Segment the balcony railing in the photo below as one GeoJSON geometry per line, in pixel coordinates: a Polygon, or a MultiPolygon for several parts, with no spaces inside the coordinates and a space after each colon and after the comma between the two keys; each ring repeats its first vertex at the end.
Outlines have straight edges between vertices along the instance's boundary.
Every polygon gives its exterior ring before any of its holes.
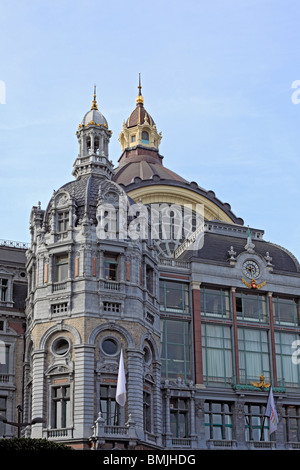
{"type": "Polygon", "coordinates": [[[222,449],[220,448],[235,449],[237,446],[237,442],[233,440],[226,440],[218,439],[220,440],[211,439],[207,441],[207,447],[210,449],[222,449]]]}
{"type": "Polygon", "coordinates": [[[172,438],[172,447],[189,448],[191,447],[191,439],[189,438],[172,438]]]}
{"type": "Polygon", "coordinates": [[[120,289],[120,283],[116,281],[106,280],[105,280],[103,284],[104,289],[112,291],[119,291],[120,289]]]}
{"type": "Polygon", "coordinates": [[[276,443],[271,441],[248,441],[247,444],[248,449],[269,449],[269,450],[277,448],[276,447],[276,443]]]}
{"type": "Polygon", "coordinates": [[[53,283],[53,292],[54,292],[62,290],[66,290],[67,288],[67,281],[65,281],[61,282],[53,283]]]}
{"type": "Polygon", "coordinates": [[[47,439],[54,439],[72,438],[73,436],[73,428],[60,428],[56,429],[48,429],[44,431],[44,435],[45,434],[47,439]]]}
{"type": "Polygon", "coordinates": [[[4,239],[0,239],[0,246],[16,248],[27,249],[29,248],[30,244],[25,242],[13,241],[4,239]]]}
{"type": "Polygon", "coordinates": [[[14,375],[10,374],[7,374],[4,373],[0,374],[0,383],[9,383],[13,382],[14,375]]]}
{"type": "Polygon", "coordinates": [[[129,428],[125,426],[113,426],[107,425],[105,426],[104,427],[104,435],[125,436],[129,435],[128,434],[129,428]]]}

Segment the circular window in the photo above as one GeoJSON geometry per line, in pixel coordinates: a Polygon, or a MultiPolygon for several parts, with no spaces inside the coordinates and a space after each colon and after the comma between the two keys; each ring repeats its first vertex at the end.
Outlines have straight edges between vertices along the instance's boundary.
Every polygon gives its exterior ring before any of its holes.
{"type": "Polygon", "coordinates": [[[150,364],[150,363],[152,359],[152,355],[150,350],[146,345],[143,350],[144,354],[144,360],[146,364],[150,364]]]}
{"type": "Polygon", "coordinates": [[[65,338],[57,338],[54,342],[52,348],[53,352],[57,355],[61,356],[66,354],[69,351],[70,347],[69,341],[65,338]]]}
{"type": "Polygon", "coordinates": [[[102,348],[105,354],[110,355],[115,355],[118,351],[118,345],[117,341],[113,338],[107,338],[102,341],[102,348]]]}

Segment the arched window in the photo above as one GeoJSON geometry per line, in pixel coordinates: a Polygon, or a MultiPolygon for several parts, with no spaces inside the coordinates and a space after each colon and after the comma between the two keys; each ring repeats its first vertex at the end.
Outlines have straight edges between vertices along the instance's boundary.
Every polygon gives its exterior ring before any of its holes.
{"type": "Polygon", "coordinates": [[[90,156],[91,152],[91,138],[88,136],[86,139],[86,144],[87,152],[90,156]]]}
{"type": "Polygon", "coordinates": [[[142,143],[150,144],[149,143],[149,133],[147,131],[143,131],[142,134],[142,143]]]}
{"type": "Polygon", "coordinates": [[[99,137],[97,135],[94,139],[94,152],[96,155],[100,155],[99,141],[99,137]]]}

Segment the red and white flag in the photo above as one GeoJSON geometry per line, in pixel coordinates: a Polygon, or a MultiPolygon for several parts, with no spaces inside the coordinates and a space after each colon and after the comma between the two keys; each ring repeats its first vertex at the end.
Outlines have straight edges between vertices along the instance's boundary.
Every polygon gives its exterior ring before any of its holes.
{"type": "Polygon", "coordinates": [[[270,434],[275,431],[276,431],[278,424],[278,417],[275,405],[272,389],[272,387],[270,387],[270,389],[268,401],[266,410],[266,414],[269,418],[269,434],[270,434]]]}

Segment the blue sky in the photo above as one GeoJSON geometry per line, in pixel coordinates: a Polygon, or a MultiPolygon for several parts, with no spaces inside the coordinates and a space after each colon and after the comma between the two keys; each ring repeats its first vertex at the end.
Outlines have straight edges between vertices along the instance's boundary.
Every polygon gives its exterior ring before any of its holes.
{"type": "Polygon", "coordinates": [[[0,91],[0,221],[0,239],[29,241],[29,218],[31,207],[40,201],[45,209],[54,189],[73,179],[71,172],[78,150],[75,133],[84,114],[90,107],[95,82],[99,107],[105,116],[113,133],[110,146],[110,155],[115,165],[121,153],[118,137],[123,122],[134,108],[137,91],[138,73],[142,74],[143,94],[147,111],[151,114],[163,136],[160,150],[166,166],[207,190],[213,190],[218,198],[230,204],[233,212],[244,219],[246,225],[265,230],[265,239],[283,246],[300,258],[300,191],[299,187],[300,161],[300,104],[292,103],[292,83],[300,78],[300,31],[299,26],[300,2],[291,0],[186,0],[118,1],[86,0],[2,1],[0,5],[0,37],[1,43],[0,82],[6,86],[5,103],[0,91]]]}

